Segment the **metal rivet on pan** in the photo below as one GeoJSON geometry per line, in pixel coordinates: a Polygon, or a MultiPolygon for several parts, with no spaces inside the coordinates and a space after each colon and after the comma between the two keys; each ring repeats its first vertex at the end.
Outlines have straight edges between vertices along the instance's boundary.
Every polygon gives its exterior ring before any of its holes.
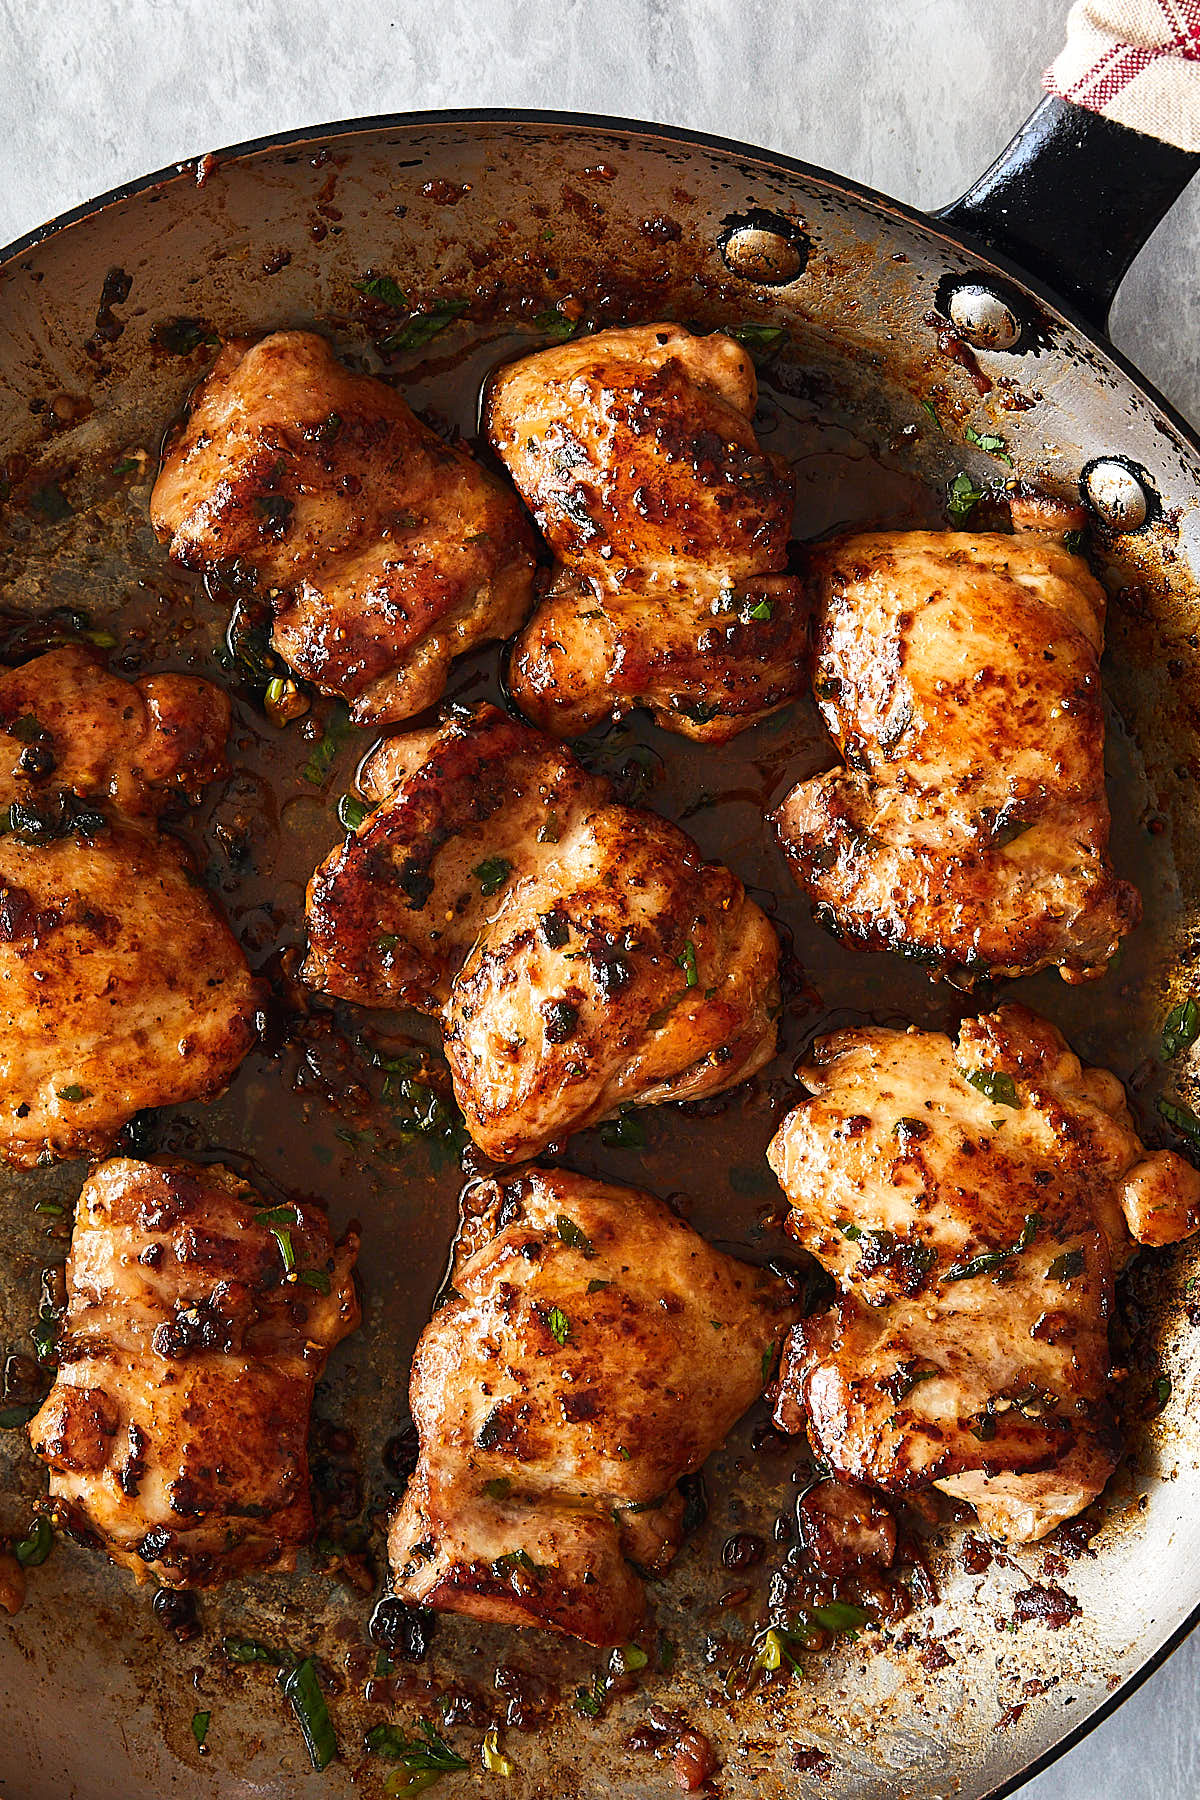
{"type": "Polygon", "coordinates": [[[1158,510],[1157,498],[1144,473],[1134,465],[1116,457],[1102,457],[1094,460],[1085,467],[1080,478],[1080,492],[1100,519],[1112,529],[1121,532],[1134,532],[1143,527],[1158,510]]]}
{"type": "Polygon", "coordinates": [[[763,285],[780,286],[795,280],[806,269],[811,245],[806,233],[793,221],[766,212],[754,211],[726,218],[718,243],[723,260],[730,271],[741,278],[763,285]]]}
{"type": "Polygon", "coordinates": [[[1014,310],[1002,295],[979,283],[967,283],[953,289],[948,302],[949,317],[957,332],[975,348],[999,351],[1013,350],[1022,337],[1022,325],[1014,310]]]}

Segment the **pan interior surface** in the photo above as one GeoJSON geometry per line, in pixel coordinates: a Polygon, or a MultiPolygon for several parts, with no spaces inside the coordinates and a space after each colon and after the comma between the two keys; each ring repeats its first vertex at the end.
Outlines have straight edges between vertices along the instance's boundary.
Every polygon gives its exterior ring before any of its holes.
{"type": "MultiPolygon", "coordinates": [[[[1095,457],[1122,456],[1157,499],[1143,531],[1091,537],[1111,597],[1106,664],[1115,861],[1143,889],[1146,917],[1101,983],[1072,989],[1048,973],[1004,988],[1059,1024],[1083,1059],[1116,1069],[1152,1142],[1160,1091],[1188,1103],[1188,1069],[1159,1062],[1161,1019],[1191,981],[1200,879],[1192,806],[1200,645],[1197,451],[1187,435],[1046,300],[1029,296],[1028,349],[972,354],[946,334],[938,297],[983,265],[912,217],[782,161],[629,127],[486,118],[348,128],[206,162],[104,206],[15,254],[0,271],[0,566],[3,616],[83,607],[118,673],[183,668],[220,679],[227,599],[168,567],[146,517],[162,432],[223,337],[310,325],[373,370],[378,325],[355,282],[388,272],[415,307],[461,298],[468,310],[423,347],[384,363],[429,422],[477,441],[479,391],[494,366],[544,344],[550,310],[568,300],[588,327],[665,318],[706,328],[758,326],[761,441],[796,464],[800,540],[861,524],[939,526],[948,481],[968,470],[990,506],[1013,475],[1070,498],[1095,457]],[[786,246],[785,268],[736,254],[739,230],[786,246]],[[1003,439],[1003,458],[971,446],[966,429],[1003,439]]],[[[367,1628],[375,1593],[353,1554],[344,1572],[259,1577],[200,1598],[200,1635],[178,1643],[125,1574],[60,1540],[0,1642],[0,1791],[23,1799],[380,1794],[389,1768],[362,1748],[370,1725],[433,1719],[469,1762],[456,1791],[495,1788],[478,1752],[481,1725],[501,1725],[513,1795],[669,1792],[671,1772],[626,1741],[652,1705],[679,1711],[717,1747],[722,1795],[980,1800],[1019,1778],[1144,1670],[1200,1603],[1200,1374],[1188,1316],[1197,1256],[1186,1247],[1139,1261],[1124,1285],[1129,1453],[1089,1526],[976,1567],[959,1522],[928,1527],[938,1602],[806,1660],[806,1680],[775,1679],[739,1696],[729,1677],[763,1619],[810,1461],[756,1406],[706,1472],[710,1511],[651,1598],[670,1664],[619,1684],[598,1717],[576,1707],[608,1659],[551,1637],[442,1620],[427,1659],[380,1675],[367,1628]],[[342,1758],[317,1775],[270,1667],[230,1665],[221,1638],[254,1639],[321,1658],[342,1758]],[[723,1541],[747,1530],[766,1540],[766,1557],[743,1576],[722,1565],[723,1541]],[[195,1712],[212,1714],[203,1758],[191,1732],[195,1712]]],[[[832,760],[815,708],[806,700],[719,749],[698,749],[635,718],[586,742],[584,756],[734,869],[775,918],[793,969],[779,1057],[718,1107],[645,1112],[645,1149],[605,1145],[593,1130],[569,1142],[565,1165],[672,1196],[703,1235],[756,1262],[783,1251],[782,1201],[761,1152],[796,1093],[793,1064],[820,1031],[866,1021],[947,1027],[985,1002],[894,958],[854,954],[813,925],[762,816],[795,781],[832,760]]],[[[362,1221],[363,1328],[335,1353],[317,1397],[314,1468],[335,1513],[359,1526],[382,1575],[381,1525],[397,1489],[410,1357],[445,1274],[462,1182],[457,1155],[420,1142],[384,1155],[344,1099],[361,1070],[316,1029],[255,1050],[221,1101],[155,1115],[146,1138],[152,1151],[233,1163],[271,1192],[321,1194],[337,1229],[362,1221]]],[[[325,768],[293,727],[277,731],[236,683],[232,773],[183,828],[256,969],[301,941],[305,879],[340,834],[335,807],[371,737],[350,732],[325,768]]],[[[4,1176],[0,1357],[28,1353],[44,1271],[63,1262],[82,1164],[4,1176]]],[[[0,1535],[21,1535],[45,1483],[19,1430],[0,1431],[0,1535]]],[[[496,649],[456,664],[448,699],[499,697],[496,649]]],[[[434,1042],[430,1027],[401,1014],[386,1022],[395,1039],[434,1042]]]]}

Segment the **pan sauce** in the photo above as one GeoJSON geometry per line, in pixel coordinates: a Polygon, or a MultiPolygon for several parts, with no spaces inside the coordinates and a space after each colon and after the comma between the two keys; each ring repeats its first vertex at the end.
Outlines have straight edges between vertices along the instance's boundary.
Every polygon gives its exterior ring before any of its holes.
{"type": "MultiPolygon", "coordinates": [[[[927,1679],[909,1732],[915,1765],[936,1763],[937,1719],[972,1706],[969,1646],[946,1638],[919,1609],[889,1635],[842,1647],[815,1674],[804,1739],[771,1687],[731,1719],[721,1682],[739,1647],[765,1618],[767,1587],[789,1544],[776,1541],[808,1476],[805,1449],[764,1432],[766,1407],[757,1406],[708,1475],[712,1514],[656,1590],[658,1622],[680,1649],[671,1676],[648,1673],[596,1723],[572,1713],[570,1697],[604,1665],[603,1655],[552,1639],[443,1620],[426,1663],[397,1665],[398,1685],[385,1706],[361,1701],[376,1655],[366,1638],[372,1598],[319,1575],[261,1578],[200,1599],[203,1636],[179,1645],[150,1617],[150,1597],[88,1553],[63,1543],[29,1579],[29,1601],[13,1625],[18,1641],[52,1634],[61,1608],[95,1607],[94,1664],[69,1651],[58,1672],[63,1687],[101,1684],[105,1655],[132,1659],[149,1709],[184,1765],[197,1766],[188,1723],[194,1709],[212,1710],[207,1769],[233,1773],[265,1742],[258,1776],[287,1775],[287,1792],[310,1792],[300,1737],[266,1670],[228,1668],[218,1649],[222,1632],[321,1655],[347,1769],[366,1763],[371,1793],[386,1770],[360,1755],[361,1730],[386,1718],[413,1725],[448,1700],[447,1737],[478,1766],[476,1723],[517,1718],[545,1727],[536,1739],[512,1727],[503,1736],[528,1793],[544,1773],[559,1792],[602,1792],[590,1744],[619,1754],[633,1791],[670,1784],[667,1772],[618,1746],[652,1703],[678,1708],[728,1756],[766,1776],[759,1793],[790,1792],[829,1755],[833,1792],[871,1793],[871,1718],[893,1712],[901,1650],[927,1679]],[[768,1541],[765,1559],[735,1576],[720,1564],[724,1538],[748,1529],[768,1541]],[[863,1722],[860,1742],[846,1744],[836,1726],[831,1683],[848,1684],[863,1722]],[[745,1586],[746,1600],[722,1607],[720,1597],[745,1586]]],[[[791,784],[833,760],[814,706],[805,700],[720,749],[697,747],[633,718],[584,742],[584,754],[635,798],[674,819],[744,879],[780,929],[788,981],[779,1057],[750,1085],[697,1108],[645,1110],[645,1149],[609,1147],[591,1130],[563,1147],[566,1165],[668,1194],[704,1235],[756,1261],[788,1250],[778,1226],[785,1206],[761,1153],[796,1091],[790,1071],[814,1034],[864,1020],[948,1028],[988,998],[933,984],[920,966],[846,950],[814,925],[763,819],[791,784]]],[[[272,1192],[321,1194],[339,1231],[354,1216],[363,1223],[364,1326],[335,1356],[317,1402],[316,1469],[327,1486],[362,1479],[364,1521],[377,1527],[399,1483],[386,1447],[404,1427],[408,1361],[445,1271],[462,1179],[456,1164],[419,1142],[393,1161],[365,1154],[362,1135],[383,1122],[350,1104],[365,1065],[346,1070],[332,1037],[282,1046],[277,1018],[221,1102],[157,1115],[147,1129],[150,1150],[231,1162],[272,1192]]],[[[168,567],[146,524],[154,446],[116,446],[103,461],[59,475],[73,515],[47,522],[47,488],[27,480],[0,545],[0,572],[16,606],[88,602],[93,626],[117,636],[110,663],[120,673],[179,668],[225,680],[213,656],[222,643],[229,598],[168,567]],[[150,451],[136,470],[113,476],[134,449],[150,451]]],[[[305,880],[340,832],[334,809],[372,735],[349,732],[319,786],[303,775],[312,751],[303,721],[277,731],[236,685],[231,777],[182,828],[256,969],[301,937],[305,880]]],[[[1130,1080],[1147,1135],[1154,1140],[1158,1040],[1179,885],[1135,744],[1113,713],[1108,731],[1114,862],[1144,893],[1145,917],[1103,982],[1072,990],[1051,972],[1004,987],[1060,1024],[1079,1053],[1130,1080]]],[[[855,426],[825,382],[776,355],[760,360],[759,438],[798,470],[797,539],[854,526],[944,524],[938,486],[968,460],[926,418],[884,443],[855,426]]],[[[81,1167],[29,1176],[27,1205],[1,1253],[0,1352],[24,1350],[37,1307],[38,1270],[62,1260],[81,1167]],[[64,1215],[33,1214],[37,1199],[66,1207],[64,1215]]],[[[476,438],[479,391],[490,367],[541,343],[529,333],[455,326],[416,362],[405,391],[427,418],[476,438]]],[[[997,1557],[979,1592],[986,1627],[1012,1611],[1012,1590],[1072,1586],[1060,1543],[997,1557]]],[[[20,1532],[43,1482],[19,1433],[0,1433],[0,1531],[20,1532]]],[[[496,648],[456,664],[446,699],[500,698],[496,648]]],[[[1135,1357],[1129,1412],[1146,1412],[1157,1366],[1154,1344],[1143,1338],[1135,1357]]],[[[1051,1684],[1070,1673],[1080,1623],[1046,1640],[1044,1680],[1051,1684]]],[[[386,1043],[437,1041],[428,1020],[372,1018],[386,1043]]],[[[944,1586],[963,1585],[962,1533],[950,1529],[938,1562],[944,1586]]],[[[1132,1475],[1119,1472],[1108,1498],[1116,1517],[1137,1501],[1132,1475]]],[[[999,1711],[1037,1697],[997,1680],[999,1711]]],[[[312,1793],[340,1791],[337,1766],[311,1786],[312,1793]]],[[[335,1021],[352,1038],[365,1021],[340,1008],[335,1021]]],[[[976,474],[1004,475],[1003,465],[972,459],[976,474]]],[[[1102,1557],[1114,1522],[1092,1544],[1102,1557]]]]}

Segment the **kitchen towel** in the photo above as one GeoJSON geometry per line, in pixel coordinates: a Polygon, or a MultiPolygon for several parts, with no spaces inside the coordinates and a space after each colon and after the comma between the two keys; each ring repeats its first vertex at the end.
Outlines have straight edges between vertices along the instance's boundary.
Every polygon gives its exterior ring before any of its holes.
{"type": "Polygon", "coordinates": [[[1200,0],[1077,0],[1069,15],[1067,44],[1043,78],[1043,86],[1051,93],[1133,129],[1189,151],[1200,151],[1200,0]]]}

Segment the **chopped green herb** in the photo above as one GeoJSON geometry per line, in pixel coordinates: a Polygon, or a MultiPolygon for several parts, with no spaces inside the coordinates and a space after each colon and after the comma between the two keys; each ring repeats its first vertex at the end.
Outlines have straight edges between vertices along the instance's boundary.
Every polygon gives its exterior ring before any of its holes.
{"type": "Polygon", "coordinates": [[[1191,1109],[1160,1095],[1157,1104],[1160,1114],[1179,1131],[1193,1142],[1200,1145],[1200,1119],[1191,1109]]]}
{"type": "Polygon", "coordinates": [[[715,702],[709,702],[697,699],[693,700],[683,696],[672,696],[672,703],[675,709],[688,719],[698,724],[708,723],[718,714],[719,708],[715,702]]]}
{"type": "Polygon", "coordinates": [[[409,302],[394,278],[388,274],[378,275],[368,273],[368,275],[352,284],[355,290],[397,312],[405,312],[409,310],[409,302]]]}
{"type": "Polygon", "coordinates": [[[831,1601],[808,1610],[808,1617],[824,1629],[837,1633],[854,1631],[874,1622],[876,1614],[870,1609],[840,1601],[831,1601]]]}
{"type": "Polygon", "coordinates": [[[524,1549],[518,1549],[503,1554],[494,1560],[492,1567],[494,1573],[502,1577],[507,1569],[514,1569],[536,1577],[546,1572],[545,1566],[537,1564],[524,1549]]]}
{"type": "Polygon", "coordinates": [[[324,735],[314,747],[301,772],[303,779],[312,785],[320,787],[324,786],[339,750],[352,729],[349,709],[343,701],[336,701],[325,723],[324,735]]]}
{"type": "Polygon", "coordinates": [[[57,1091],[57,1098],[69,1102],[79,1102],[87,1097],[88,1091],[78,1083],[72,1083],[57,1091]]]}
{"type": "Polygon", "coordinates": [[[1043,1221],[1040,1214],[1032,1213],[1025,1216],[1022,1231],[1012,1246],[1005,1250],[983,1253],[965,1262],[952,1265],[941,1278],[945,1282],[967,1279],[995,1271],[1007,1265],[1011,1259],[1025,1251],[1032,1243],[1043,1221]]]}
{"type": "Polygon", "coordinates": [[[1078,555],[1083,551],[1086,533],[1082,530],[1073,530],[1065,533],[1063,540],[1064,548],[1071,554],[1078,555]]]}
{"type": "Polygon", "coordinates": [[[630,1148],[643,1148],[646,1142],[645,1127],[632,1109],[622,1108],[615,1119],[611,1119],[600,1124],[600,1141],[607,1147],[630,1148]]]}
{"type": "Polygon", "coordinates": [[[772,604],[766,600],[761,600],[747,610],[745,620],[761,622],[770,621],[773,615],[772,604]]]}
{"type": "Polygon", "coordinates": [[[576,1711],[584,1716],[592,1718],[598,1717],[603,1709],[607,1694],[607,1682],[604,1674],[597,1674],[589,1687],[579,1686],[576,1690],[573,1703],[576,1711]]]}
{"type": "Polygon", "coordinates": [[[559,1307],[553,1306],[545,1316],[546,1325],[555,1341],[562,1347],[566,1344],[570,1335],[570,1323],[567,1317],[559,1307]]]}
{"type": "Polygon", "coordinates": [[[689,938],[681,955],[676,958],[677,964],[684,970],[685,978],[685,985],[689,988],[696,986],[698,978],[695,945],[689,938]]]}
{"type": "Polygon", "coordinates": [[[122,459],[113,465],[110,472],[113,477],[123,477],[136,471],[140,466],[138,459],[133,457],[128,457],[122,459]]]}
{"type": "Polygon", "coordinates": [[[1018,1109],[1023,1105],[1012,1077],[1002,1072],[985,1069],[968,1070],[959,1068],[958,1073],[994,1104],[1018,1109]]]}
{"type": "Polygon", "coordinates": [[[260,1640],[238,1638],[225,1635],[222,1639],[222,1651],[227,1660],[237,1665],[259,1664],[280,1666],[284,1659],[281,1653],[260,1640]]]}
{"type": "Polygon", "coordinates": [[[337,1740],[313,1659],[307,1657],[293,1668],[282,1673],[279,1679],[283,1693],[290,1703],[302,1733],[314,1770],[319,1772],[325,1769],[338,1752],[337,1740]]]}
{"type": "Polygon", "coordinates": [[[253,504],[255,511],[261,519],[267,534],[278,539],[284,536],[294,511],[294,501],[282,495],[271,493],[255,497],[253,504]]]}
{"type": "Polygon", "coordinates": [[[54,1533],[50,1520],[45,1514],[39,1514],[34,1518],[27,1536],[13,1545],[13,1554],[22,1568],[38,1567],[45,1562],[53,1547],[54,1533]]]}
{"type": "Polygon", "coordinates": [[[615,1675],[620,1675],[636,1673],[648,1666],[649,1660],[648,1653],[636,1644],[630,1643],[615,1649],[610,1659],[610,1672],[615,1675]]]}
{"type": "Polygon", "coordinates": [[[605,1290],[612,1284],[611,1280],[596,1278],[592,1278],[588,1283],[586,1293],[591,1294],[605,1290]]]}
{"type": "Polygon", "coordinates": [[[1162,1410],[1166,1405],[1172,1393],[1172,1382],[1170,1377],[1164,1374],[1156,1378],[1153,1389],[1158,1411],[1162,1410]]]}
{"type": "Polygon", "coordinates": [[[934,404],[929,399],[922,399],[920,403],[922,408],[926,412],[936,429],[944,434],[944,430],[934,404]]]}
{"type": "Polygon", "coordinates": [[[1047,1278],[1059,1281],[1068,1281],[1077,1277],[1085,1271],[1085,1257],[1082,1247],[1075,1247],[1054,1258],[1047,1270],[1047,1278]]]}
{"type": "Polygon", "coordinates": [[[150,331],[150,342],[154,347],[178,356],[188,355],[201,346],[216,347],[221,340],[206,322],[192,317],[178,316],[155,324],[150,331]]]}
{"type": "Polygon", "coordinates": [[[755,1640],[756,1646],[752,1667],[771,1673],[777,1672],[786,1664],[796,1675],[803,1675],[803,1668],[792,1653],[791,1648],[793,1644],[805,1645],[807,1638],[807,1633],[793,1631],[781,1626],[774,1626],[765,1631],[755,1640]]]}
{"type": "Polygon", "coordinates": [[[1169,1060],[1192,1045],[1200,1034],[1200,1005],[1191,996],[1171,1009],[1164,1022],[1162,1030],[1162,1060],[1169,1060]]]}
{"type": "Polygon", "coordinates": [[[559,1238],[567,1246],[578,1250],[586,1260],[595,1256],[594,1245],[577,1223],[565,1214],[559,1214],[556,1219],[556,1227],[559,1238]]]}
{"type": "Polygon", "coordinates": [[[485,1482],[482,1489],[483,1493],[493,1500],[501,1501],[507,1498],[511,1491],[512,1483],[508,1477],[497,1477],[485,1482]]]}
{"type": "Polygon", "coordinates": [[[495,856],[487,858],[474,868],[472,872],[479,881],[481,894],[484,898],[494,896],[504,885],[512,872],[513,865],[505,857],[495,856]]]}
{"type": "Polygon", "coordinates": [[[950,484],[947,497],[946,511],[952,525],[958,528],[965,526],[976,505],[984,496],[983,490],[976,487],[968,474],[960,472],[950,484]]]}
{"type": "Polygon", "coordinates": [[[277,1225],[296,1226],[300,1225],[300,1218],[295,1204],[282,1204],[274,1207],[257,1211],[253,1214],[254,1222],[261,1225],[273,1226],[277,1225]]]}
{"type": "Polygon", "coordinates": [[[534,328],[556,341],[566,341],[573,337],[578,329],[578,322],[572,321],[556,307],[539,312],[533,319],[534,328]]]}
{"type": "Polygon", "coordinates": [[[755,322],[749,322],[727,328],[727,335],[731,337],[748,348],[765,351],[774,348],[784,336],[784,326],[755,322]]]}
{"type": "Polygon", "coordinates": [[[438,303],[427,310],[412,314],[405,324],[382,340],[380,347],[384,352],[403,352],[421,348],[450,325],[466,311],[469,303],[465,300],[450,300],[438,303]]]}
{"type": "Polygon", "coordinates": [[[856,1241],[862,1237],[862,1232],[860,1227],[850,1221],[840,1219],[835,1221],[836,1226],[843,1236],[850,1241],[856,1241]]]}
{"type": "Polygon", "coordinates": [[[372,811],[372,807],[358,796],[350,792],[346,792],[340,797],[337,808],[337,816],[339,821],[347,831],[356,832],[372,811]]]}
{"type": "Polygon", "coordinates": [[[481,1746],[481,1760],[485,1771],[506,1777],[510,1777],[516,1772],[514,1763],[499,1750],[499,1735],[497,1726],[492,1726],[485,1732],[481,1746]]]}
{"type": "Polygon", "coordinates": [[[192,1715],[191,1724],[191,1730],[198,1749],[203,1751],[205,1744],[205,1740],[211,1719],[211,1711],[197,1711],[192,1715]]]}
{"type": "Polygon", "coordinates": [[[328,1295],[331,1291],[331,1279],[327,1270],[313,1268],[300,1271],[298,1275],[298,1281],[324,1295],[328,1295]]]}
{"type": "Polygon", "coordinates": [[[559,842],[561,833],[561,827],[557,812],[551,811],[537,832],[536,839],[537,843],[548,843],[555,844],[559,842]]]}
{"type": "Polygon", "coordinates": [[[968,442],[990,454],[994,455],[1012,467],[1013,460],[1002,437],[989,433],[980,434],[968,425],[965,429],[964,434],[968,442]]]}

